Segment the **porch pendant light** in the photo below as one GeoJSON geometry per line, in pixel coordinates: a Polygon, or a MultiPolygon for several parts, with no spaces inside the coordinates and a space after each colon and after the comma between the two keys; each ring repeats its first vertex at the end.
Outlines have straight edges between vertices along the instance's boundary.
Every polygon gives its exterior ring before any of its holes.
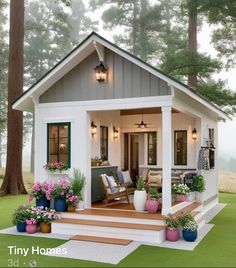
{"type": "Polygon", "coordinates": [[[99,65],[98,65],[94,68],[96,77],[96,80],[99,82],[104,82],[106,80],[107,76],[107,71],[108,69],[106,65],[102,62],[100,62],[99,65]]]}
{"type": "Polygon", "coordinates": [[[97,125],[93,124],[95,123],[93,121],[91,124],[91,133],[93,138],[96,134],[97,132],[97,125]]]}
{"type": "Polygon", "coordinates": [[[142,115],[142,119],[140,123],[136,123],[134,124],[138,126],[138,128],[143,129],[148,128],[148,125],[152,124],[150,123],[144,123],[143,118],[143,112],[142,115]]]}

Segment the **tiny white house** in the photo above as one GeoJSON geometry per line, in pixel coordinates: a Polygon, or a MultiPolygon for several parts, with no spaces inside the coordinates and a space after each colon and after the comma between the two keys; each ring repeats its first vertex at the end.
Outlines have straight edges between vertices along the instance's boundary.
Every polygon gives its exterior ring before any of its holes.
{"type": "Polygon", "coordinates": [[[113,170],[128,170],[133,183],[137,175],[145,177],[149,170],[158,170],[162,178],[162,215],[177,211],[171,199],[171,185],[183,179],[185,173],[194,172],[204,175],[205,181],[205,190],[201,197],[202,206],[206,209],[218,203],[218,164],[217,160],[218,146],[217,138],[218,120],[227,119],[226,114],[213,104],[185,85],[163,73],[127,52],[93,32],[68,55],[43,77],[14,102],[13,108],[22,111],[34,112],[35,118],[35,180],[53,180],[56,176],[49,173],[43,168],[46,163],[54,161],[62,161],[67,163],[69,167],[68,175],[73,174],[73,168],[79,168],[86,176],[85,199],[84,208],[91,208],[93,204],[103,200],[99,189],[98,176],[105,172],[113,170]],[[103,160],[98,167],[98,158],[103,160]]]}

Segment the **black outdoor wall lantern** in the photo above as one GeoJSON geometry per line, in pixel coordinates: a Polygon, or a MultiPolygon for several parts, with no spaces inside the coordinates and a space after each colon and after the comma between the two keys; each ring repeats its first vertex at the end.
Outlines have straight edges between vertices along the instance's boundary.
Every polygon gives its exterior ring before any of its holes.
{"type": "Polygon", "coordinates": [[[104,82],[106,80],[107,76],[107,71],[108,69],[106,65],[102,62],[99,62],[101,63],[94,68],[96,77],[96,80],[100,82],[104,82]]]}

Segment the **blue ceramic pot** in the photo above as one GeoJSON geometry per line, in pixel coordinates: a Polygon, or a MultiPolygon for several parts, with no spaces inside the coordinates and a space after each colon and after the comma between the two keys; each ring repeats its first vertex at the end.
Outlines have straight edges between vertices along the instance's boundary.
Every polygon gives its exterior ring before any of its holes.
{"type": "Polygon", "coordinates": [[[65,199],[55,198],[54,201],[54,209],[57,211],[62,211],[60,212],[65,211],[66,211],[67,207],[65,199]]]}
{"type": "Polygon", "coordinates": [[[50,200],[48,200],[45,198],[41,199],[36,199],[36,205],[37,207],[42,206],[45,208],[45,207],[50,208],[50,200]]]}
{"type": "Polygon", "coordinates": [[[183,238],[186,240],[184,241],[193,242],[197,239],[197,231],[190,231],[183,229],[183,238]]]}
{"type": "Polygon", "coordinates": [[[26,232],[26,223],[24,222],[22,223],[18,223],[16,224],[16,228],[18,232],[26,232]]]}

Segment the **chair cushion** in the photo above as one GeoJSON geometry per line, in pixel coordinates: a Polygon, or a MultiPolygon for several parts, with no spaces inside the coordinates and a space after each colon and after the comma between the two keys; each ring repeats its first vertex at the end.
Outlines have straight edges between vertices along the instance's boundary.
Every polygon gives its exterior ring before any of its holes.
{"type": "MultiPolygon", "coordinates": [[[[103,184],[105,187],[109,187],[109,184],[106,178],[106,174],[101,174],[101,179],[102,177],[103,184]]],[[[110,188],[107,188],[106,190],[108,194],[111,194],[112,193],[110,188]]]]}
{"type": "Polygon", "coordinates": [[[132,183],[132,182],[129,171],[128,170],[126,171],[122,171],[122,174],[124,179],[124,183],[132,183]]]}
{"type": "Polygon", "coordinates": [[[117,169],[116,174],[116,175],[120,184],[123,184],[124,182],[124,178],[122,172],[123,171],[118,171],[117,169]]]}
{"type": "Polygon", "coordinates": [[[111,191],[111,193],[117,193],[119,191],[117,187],[117,183],[115,182],[115,178],[112,176],[110,176],[106,175],[106,179],[110,187],[111,191]]]}

